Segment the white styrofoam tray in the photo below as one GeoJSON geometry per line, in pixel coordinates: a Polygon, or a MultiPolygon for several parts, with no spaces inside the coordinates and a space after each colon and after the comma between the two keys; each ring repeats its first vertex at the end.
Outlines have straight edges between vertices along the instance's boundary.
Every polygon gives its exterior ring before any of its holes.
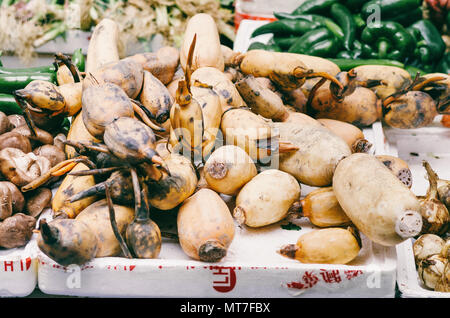
{"type": "MultiPolygon", "coordinates": [[[[219,263],[204,263],[189,258],[182,250],[178,242],[168,239],[163,239],[161,253],[157,259],[127,259],[119,257],[97,258],[80,267],[76,266],[61,267],[42,253],[38,252],[38,286],[41,291],[48,294],[95,297],[228,297],[264,297],[268,298],[291,297],[380,297],[391,298],[395,297],[396,263],[395,248],[384,247],[373,243],[362,235],[363,246],[357,258],[347,265],[313,264],[306,264],[278,255],[277,250],[284,244],[295,243],[300,235],[315,229],[305,217],[295,222],[302,230],[286,230],[281,228],[282,222],[259,229],[236,226],[236,235],[228,250],[227,256],[219,263]]],[[[235,51],[245,51],[248,46],[250,28],[254,28],[261,21],[244,21],[238,32],[235,43],[235,51]]],[[[155,219],[162,229],[168,224],[174,226],[173,215],[154,215],[155,219]]],[[[372,151],[376,152],[377,144],[382,138],[377,137],[371,127],[364,130],[367,139],[374,144],[372,151]]],[[[315,188],[302,185],[302,197],[315,188]]],[[[234,205],[231,199],[229,206],[234,205]]]]}
{"type": "MultiPolygon", "coordinates": [[[[404,130],[387,127],[383,127],[377,135],[384,138],[384,153],[400,157],[407,162],[412,173],[413,181],[411,190],[417,195],[425,195],[429,185],[426,176],[426,171],[422,164],[423,160],[427,160],[441,179],[450,179],[450,129],[442,126],[440,122],[442,116],[438,116],[432,125],[418,129],[412,129],[404,130]]],[[[412,248],[414,239],[410,239],[396,246],[397,252],[398,267],[397,274],[397,282],[401,297],[408,298],[413,298],[424,297],[428,298],[437,297],[450,297],[450,293],[436,292],[425,287],[419,278],[416,268],[412,248]]]]}

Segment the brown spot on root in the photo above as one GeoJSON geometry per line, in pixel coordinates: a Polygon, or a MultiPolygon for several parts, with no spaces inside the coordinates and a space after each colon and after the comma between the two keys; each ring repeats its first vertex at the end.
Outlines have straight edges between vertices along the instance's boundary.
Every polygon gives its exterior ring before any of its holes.
{"type": "Polygon", "coordinates": [[[227,251],[225,247],[219,242],[215,240],[210,240],[200,246],[199,251],[199,257],[201,261],[208,262],[217,262],[221,260],[222,258],[226,256],[227,251]]]}
{"type": "Polygon", "coordinates": [[[359,139],[353,143],[352,147],[352,151],[355,153],[368,153],[371,147],[372,147],[372,143],[365,139],[359,139]]]}
{"type": "Polygon", "coordinates": [[[295,259],[295,255],[299,248],[296,244],[288,244],[283,246],[282,246],[279,251],[279,254],[292,259],[295,259]]]}
{"type": "Polygon", "coordinates": [[[246,216],[245,215],[245,210],[240,206],[236,206],[233,211],[233,217],[235,218],[239,225],[241,225],[245,223],[246,216]]]}
{"type": "Polygon", "coordinates": [[[212,178],[217,179],[219,180],[224,178],[226,175],[228,171],[228,169],[225,163],[215,161],[207,165],[207,172],[212,178]]]}

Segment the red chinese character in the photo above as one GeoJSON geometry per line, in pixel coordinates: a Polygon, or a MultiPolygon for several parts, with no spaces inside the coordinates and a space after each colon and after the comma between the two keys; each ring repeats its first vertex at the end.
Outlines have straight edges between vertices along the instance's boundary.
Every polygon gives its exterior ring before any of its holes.
{"type": "Polygon", "coordinates": [[[310,288],[317,284],[318,280],[319,280],[318,277],[311,272],[306,271],[302,277],[302,282],[295,282],[287,283],[287,287],[291,288],[300,289],[305,289],[310,288]]]}
{"type": "Polygon", "coordinates": [[[344,270],[344,274],[346,275],[347,280],[351,280],[351,279],[356,277],[363,273],[363,271],[361,270],[346,270],[345,272],[344,270]]]}
{"type": "Polygon", "coordinates": [[[236,275],[233,267],[224,267],[216,266],[211,268],[211,269],[215,270],[212,275],[219,275],[224,276],[219,280],[213,281],[213,287],[216,291],[225,293],[231,291],[234,287],[236,283],[236,275]]]}
{"type": "Polygon", "coordinates": [[[341,281],[341,276],[340,278],[339,270],[333,270],[329,271],[322,269],[321,268],[321,273],[323,280],[327,283],[340,283],[341,281]]]}

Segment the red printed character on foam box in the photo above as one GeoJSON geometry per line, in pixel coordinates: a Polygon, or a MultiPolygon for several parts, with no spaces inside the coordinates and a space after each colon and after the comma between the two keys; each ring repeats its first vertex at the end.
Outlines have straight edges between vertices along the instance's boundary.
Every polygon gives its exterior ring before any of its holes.
{"type": "Polygon", "coordinates": [[[213,288],[217,291],[222,293],[226,293],[231,291],[235,287],[236,281],[236,277],[235,268],[231,267],[214,266],[210,268],[213,270],[213,274],[215,278],[213,282],[213,288]]]}

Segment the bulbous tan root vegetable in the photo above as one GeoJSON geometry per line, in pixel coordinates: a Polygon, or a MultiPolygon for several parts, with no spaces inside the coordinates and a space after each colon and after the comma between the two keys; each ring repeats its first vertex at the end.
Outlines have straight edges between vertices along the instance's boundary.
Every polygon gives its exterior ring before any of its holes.
{"type": "Polygon", "coordinates": [[[180,64],[185,71],[186,69],[190,47],[194,37],[196,34],[198,43],[193,53],[192,64],[192,71],[194,71],[198,68],[203,67],[214,67],[222,71],[224,70],[224,58],[221,47],[219,33],[215,21],[209,14],[201,13],[197,13],[190,18],[186,26],[183,40],[180,51],[180,64]]]}
{"type": "Polygon", "coordinates": [[[112,123],[112,122],[120,117],[130,117],[134,116],[133,105],[123,90],[115,84],[109,83],[91,86],[83,89],[82,102],[82,115],[84,125],[90,134],[97,139],[102,139],[106,126],[112,123]]]}
{"type": "Polygon", "coordinates": [[[344,140],[323,126],[309,125],[297,125],[293,123],[280,123],[274,122],[272,126],[278,130],[282,140],[290,141],[298,150],[279,155],[279,169],[292,175],[301,183],[313,186],[327,186],[331,185],[334,170],[339,161],[351,154],[351,150],[344,140]]]}
{"type": "Polygon", "coordinates": [[[161,210],[168,210],[173,209],[194,193],[198,180],[195,170],[190,160],[182,155],[174,153],[169,154],[164,160],[171,175],[165,173],[160,180],[149,180],[147,183],[149,191],[148,195],[149,204],[161,210]]]}
{"type": "Polygon", "coordinates": [[[445,242],[440,236],[433,234],[426,233],[428,234],[423,234],[414,241],[413,246],[413,252],[416,265],[421,261],[427,258],[432,255],[436,254],[440,254],[444,246],[445,242]]]}
{"type": "Polygon", "coordinates": [[[438,292],[450,292],[450,262],[447,261],[447,263],[444,268],[443,272],[440,279],[436,282],[434,290],[438,292]]]}
{"type": "Polygon", "coordinates": [[[202,84],[191,86],[192,64],[198,35],[194,34],[192,42],[189,49],[188,58],[185,71],[185,78],[178,83],[178,87],[175,100],[177,102],[172,106],[170,115],[171,133],[169,141],[176,152],[185,149],[191,152],[191,157],[194,158],[200,155],[203,160],[206,156],[210,154],[215,143],[216,136],[219,130],[222,108],[219,97],[212,89],[202,84]]]}
{"type": "Polygon", "coordinates": [[[353,92],[340,100],[333,98],[332,92],[330,89],[330,84],[326,83],[325,85],[318,86],[311,91],[308,98],[307,107],[307,113],[314,118],[322,118],[338,120],[352,124],[358,127],[362,127],[370,125],[376,121],[381,117],[381,101],[371,89],[359,86],[355,88],[353,92]]]}
{"type": "Polygon", "coordinates": [[[322,264],[347,264],[357,257],[361,248],[361,244],[358,233],[352,228],[342,229],[344,228],[327,228],[323,229],[313,230],[300,236],[296,244],[289,244],[282,246],[278,252],[282,255],[299,261],[303,263],[322,264]]]}
{"type": "Polygon", "coordinates": [[[39,224],[39,234],[37,239],[37,243],[40,250],[42,252],[57,263],[63,266],[68,266],[72,264],[81,265],[91,260],[95,257],[98,247],[98,238],[90,228],[85,223],[72,219],[55,219],[47,223],[46,219],[42,219],[39,224]]]}
{"type": "Polygon", "coordinates": [[[448,264],[448,260],[444,258],[439,254],[433,254],[425,259],[420,261],[417,269],[419,277],[422,283],[429,289],[434,290],[439,281],[442,277],[444,273],[445,268],[448,264]]]}
{"type": "Polygon", "coordinates": [[[224,73],[224,72],[214,67],[200,67],[192,73],[191,78],[191,87],[195,86],[197,83],[201,85],[207,85],[219,96],[222,110],[222,112],[227,110],[230,107],[238,107],[247,106],[241,95],[233,83],[224,73]]]}
{"type": "Polygon", "coordinates": [[[210,188],[220,193],[228,195],[234,195],[248,182],[255,176],[257,175],[257,170],[253,160],[250,157],[242,148],[232,145],[225,145],[216,149],[207,160],[204,166],[204,176],[206,181],[210,188]]]}
{"type": "Polygon", "coordinates": [[[319,227],[333,227],[346,226],[351,224],[351,221],[340,206],[334,193],[332,187],[323,187],[312,191],[309,193],[295,205],[293,207],[289,213],[294,217],[307,217],[312,224],[319,227]]]}
{"type": "Polygon", "coordinates": [[[301,87],[307,78],[315,78],[320,77],[328,79],[336,83],[339,88],[343,86],[334,76],[341,70],[332,62],[322,58],[298,54],[282,52],[276,52],[261,50],[250,50],[235,58],[235,64],[239,66],[241,71],[245,74],[250,74],[256,77],[268,77],[278,86],[285,90],[292,90],[301,87]]]}
{"type": "Polygon", "coordinates": [[[235,231],[235,225],[229,209],[227,205],[217,193],[212,190],[204,188],[198,191],[183,202],[179,209],[177,216],[177,226],[179,241],[184,252],[191,258],[205,262],[218,262],[226,256],[228,248],[234,239],[235,231]]]}
{"type": "MultiPolygon", "coordinates": [[[[98,248],[95,257],[119,256],[121,252],[121,247],[111,226],[110,219],[109,209],[106,198],[93,203],[80,212],[76,217],[75,221],[86,224],[96,236],[98,241],[98,248]]],[[[122,236],[125,234],[126,228],[134,219],[135,215],[135,212],[133,208],[126,206],[114,204],[115,220],[119,231],[122,236]]]]}
{"type": "Polygon", "coordinates": [[[85,69],[87,74],[96,70],[108,63],[118,61],[119,59],[119,28],[116,22],[110,19],[105,18],[100,21],[93,30],[89,43],[86,60],[86,67],[85,69]]]}
{"type": "Polygon", "coordinates": [[[142,90],[139,97],[142,104],[152,115],[155,121],[160,124],[164,123],[168,119],[170,115],[170,108],[174,102],[174,98],[170,94],[168,90],[164,84],[156,77],[148,71],[144,71],[144,77],[142,90]]]}
{"type": "Polygon", "coordinates": [[[361,153],[354,153],[339,162],[334,172],[333,181],[333,190],[340,205],[355,226],[370,239],[376,243],[386,246],[393,246],[419,234],[422,228],[422,217],[420,213],[420,203],[414,194],[382,163],[372,155],[361,153]]]}
{"type": "MultiPolygon", "coordinates": [[[[83,113],[81,110],[73,119],[69,131],[67,135],[67,140],[70,140],[74,142],[93,142],[97,143],[102,141],[91,135],[84,124],[83,117],[83,113]]],[[[77,155],[75,148],[65,144],[65,151],[67,159],[75,158],[77,155]]]]}
{"type": "Polygon", "coordinates": [[[245,150],[250,157],[255,161],[263,161],[268,159],[274,154],[295,151],[299,149],[289,141],[279,137],[274,131],[272,127],[271,121],[244,108],[228,109],[222,116],[221,125],[221,131],[226,144],[230,144],[235,145],[245,150]]]}
{"type": "MultiPolygon", "coordinates": [[[[62,216],[70,218],[74,218],[83,210],[97,200],[96,196],[90,196],[75,202],[70,202],[70,197],[95,185],[95,180],[93,176],[76,176],[66,175],[57,190],[52,200],[51,206],[55,217],[62,216]]],[[[85,164],[80,162],[73,167],[72,172],[75,172],[85,170],[89,170],[89,167],[85,164]]]]}
{"type": "Polygon", "coordinates": [[[335,134],[341,137],[348,145],[353,152],[361,152],[368,153],[372,145],[365,137],[361,129],[349,123],[342,121],[331,119],[322,118],[318,118],[317,121],[330,130],[335,134]]]}
{"type": "Polygon", "coordinates": [[[376,93],[377,97],[381,99],[384,99],[400,90],[413,82],[409,72],[401,68],[392,66],[368,65],[362,65],[364,66],[359,66],[351,70],[356,76],[353,80],[360,82],[374,81],[378,80],[383,82],[382,85],[375,86],[370,88],[372,90],[376,93]]]}
{"type": "Polygon", "coordinates": [[[141,53],[125,58],[126,59],[132,59],[140,64],[144,70],[149,72],[165,85],[168,85],[172,80],[175,74],[177,67],[179,64],[179,58],[180,54],[178,49],[174,47],[168,46],[163,46],[155,52],[147,52],[141,53]]]}
{"type": "Polygon", "coordinates": [[[300,197],[301,189],[300,185],[294,177],[287,173],[274,169],[269,169],[258,174],[245,184],[239,192],[236,198],[236,206],[233,211],[233,215],[239,224],[244,224],[250,227],[260,227],[275,223],[285,218],[294,202],[298,201],[300,197]]]}
{"type": "Polygon", "coordinates": [[[397,178],[405,184],[408,188],[412,188],[412,173],[410,169],[408,164],[402,159],[395,156],[385,155],[376,155],[375,157],[379,160],[388,168],[392,171],[397,178]]]}
{"type": "Polygon", "coordinates": [[[444,235],[449,228],[450,216],[449,212],[444,203],[439,200],[437,185],[438,176],[432,169],[430,165],[427,161],[423,161],[423,165],[426,169],[429,183],[429,186],[425,197],[419,199],[421,207],[420,211],[423,218],[423,222],[422,233],[427,233],[440,235],[444,235]]]}

